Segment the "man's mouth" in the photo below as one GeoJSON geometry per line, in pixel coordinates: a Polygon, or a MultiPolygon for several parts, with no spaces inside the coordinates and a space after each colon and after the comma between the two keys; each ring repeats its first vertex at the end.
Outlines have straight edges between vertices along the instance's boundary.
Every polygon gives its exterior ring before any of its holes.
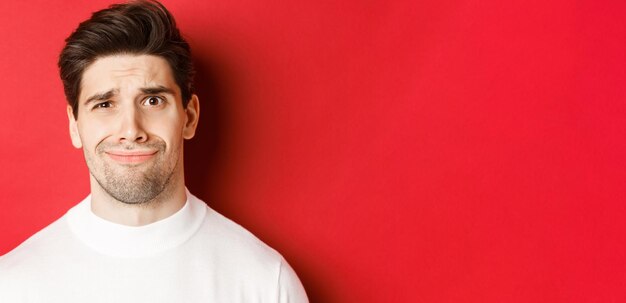
{"type": "Polygon", "coordinates": [[[147,161],[155,156],[158,151],[148,150],[150,151],[109,151],[105,152],[111,159],[119,163],[126,164],[138,164],[147,161]]]}

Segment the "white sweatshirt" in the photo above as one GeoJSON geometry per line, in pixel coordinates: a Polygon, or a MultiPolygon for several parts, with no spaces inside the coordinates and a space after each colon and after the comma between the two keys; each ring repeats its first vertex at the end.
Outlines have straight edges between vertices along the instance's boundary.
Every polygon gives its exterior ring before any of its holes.
{"type": "Polygon", "coordinates": [[[120,302],[213,302],[217,303],[240,302],[308,302],[305,292],[295,273],[279,253],[266,245],[242,227],[219,214],[193,195],[187,193],[188,199],[184,207],[170,217],[145,226],[135,227],[116,224],[105,220],[92,213],[90,196],[71,209],[62,217],[30,238],[8,254],[0,257],[0,303],[22,302],[120,302]]]}

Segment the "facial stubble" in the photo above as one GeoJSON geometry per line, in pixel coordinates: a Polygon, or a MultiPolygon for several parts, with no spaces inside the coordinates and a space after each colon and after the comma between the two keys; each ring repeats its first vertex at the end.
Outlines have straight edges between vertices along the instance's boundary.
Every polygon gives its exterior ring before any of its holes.
{"type": "MultiPolygon", "coordinates": [[[[96,157],[84,150],[85,157],[90,173],[103,190],[111,197],[120,202],[131,205],[136,205],[147,204],[158,200],[157,197],[163,196],[171,184],[179,161],[177,156],[175,163],[171,163],[165,158],[166,145],[162,140],[155,141],[141,144],[142,149],[150,149],[157,150],[155,158],[150,159],[148,163],[144,163],[129,165],[120,165],[111,161],[105,152],[115,145],[102,142],[96,148],[96,157]]],[[[131,150],[139,146],[123,146],[124,149],[131,150]]]]}

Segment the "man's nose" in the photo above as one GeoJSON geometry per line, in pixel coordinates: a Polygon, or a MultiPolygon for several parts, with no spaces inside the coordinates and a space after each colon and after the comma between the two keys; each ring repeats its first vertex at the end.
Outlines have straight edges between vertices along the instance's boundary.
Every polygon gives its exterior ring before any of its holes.
{"type": "Polygon", "coordinates": [[[121,111],[120,114],[118,136],[119,142],[137,143],[141,143],[147,141],[147,133],[145,132],[143,120],[140,112],[133,106],[128,106],[121,111]]]}

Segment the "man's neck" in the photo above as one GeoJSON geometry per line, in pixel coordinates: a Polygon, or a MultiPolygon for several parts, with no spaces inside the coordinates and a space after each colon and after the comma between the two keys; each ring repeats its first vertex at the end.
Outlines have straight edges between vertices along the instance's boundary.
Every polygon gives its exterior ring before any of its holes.
{"type": "Polygon", "coordinates": [[[185,205],[187,198],[186,191],[183,182],[178,186],[174,186],[165,190],[151,201],[137,204],[129,204],[121,202],[112,197],[103,189],[99,185],[94,179],[91,183],[91,209],[94,214],[108,221],[119,224],[130,226],[140,226],[150,224],[166,218],[172,215],[178,211],[185,205]]]}

